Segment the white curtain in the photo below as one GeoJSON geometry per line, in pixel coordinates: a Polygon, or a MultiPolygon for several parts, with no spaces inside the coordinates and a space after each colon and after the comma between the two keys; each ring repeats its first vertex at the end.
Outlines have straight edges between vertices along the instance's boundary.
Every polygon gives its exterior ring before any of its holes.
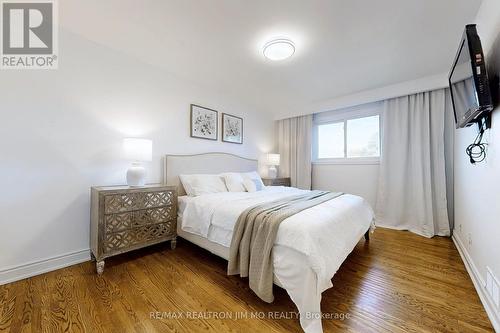
{"type": "Polygon", "coordinates": [[[280,175],[283,177],[291,177],[291,186],[303,189],[311,189],[312,129],[312,115],[306,115],[287,119],[279,120],[277,125],[278,127],[278,140],[280,159],[280,175]]]}
{"type": "Polygon", "coordinates": [[[451,119],[446,115],[448,104],[448,92],[443,89],[397,98],[385,101],[382,122],[383,143],[379,179],[379,185],[376,209],[377,225],[402,230],[408,230],[427,237],[431,237],[435,235],[450,236],[450,226],[448,217],[447,196],[447,188],[445,166],[445,122],[451,119]]]}

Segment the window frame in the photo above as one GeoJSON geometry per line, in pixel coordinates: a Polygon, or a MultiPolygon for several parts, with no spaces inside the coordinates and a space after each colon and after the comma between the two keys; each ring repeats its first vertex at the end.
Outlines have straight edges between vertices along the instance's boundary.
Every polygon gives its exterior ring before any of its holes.
{"type": "Polygon", "coordinates": [[[382,153],[382,117],[381,106],[378,104],[367,107],[331,112],[325,115],[321,114],[314,119],[313,126],[312,162],[314,164],[342,164],[346,165],[379,164],[382,153]],[[347,124],[348,121],[362,118],[370,117],[373,116],[379,116],[379,151],[380,153],[378,157],[347,157],[347,135],[348,131],[347,124]],[[344,157],[340,158],[318,158],[319,143],[318,128],[321,125],[331,124],[334,123],[344,123],[344,157]]]}

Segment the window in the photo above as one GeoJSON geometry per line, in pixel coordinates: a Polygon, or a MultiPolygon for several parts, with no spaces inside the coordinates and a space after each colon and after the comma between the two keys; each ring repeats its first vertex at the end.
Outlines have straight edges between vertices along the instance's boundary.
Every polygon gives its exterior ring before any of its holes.
{"type": "Polygon", "coordinates": [[[347,129],[347,158],[368,157],[379,157],[380,155],[379,121],[379,115],[366,117],[348,120],[346,121],[347,129]]]}
{"type": "Polygon", "coordinates": [[[344,123],[330,123],[318,126],[318,158],[344,158],[344,123]]]}
{"type": "Polygon", "coordinates": [[[318,162],[378,162],[380,155],[380,116],[374,111],[366,113],[352,113],[345,112],[338,115],[323,117],[319,119],[315,118],[313,149],[314,160],[318,162]]]}

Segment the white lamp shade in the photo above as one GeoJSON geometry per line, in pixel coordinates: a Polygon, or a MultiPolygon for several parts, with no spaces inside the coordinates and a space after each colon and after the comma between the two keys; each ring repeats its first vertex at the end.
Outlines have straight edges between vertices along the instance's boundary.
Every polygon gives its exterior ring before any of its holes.
{"type": "Polygon", "coordinates": [[[280,155],[278,154],[267,154],[266,157],[265,161],[266,165],[271,166],[279,166],[280,164],[280,155]]]}
{"type": "Polygon", "coordinates": [[[140,162],[152,161],[152,141],[147,139],[125,138],[123,144],[125,155],[127,159],[134,161],[142,161],[140,162]]]}

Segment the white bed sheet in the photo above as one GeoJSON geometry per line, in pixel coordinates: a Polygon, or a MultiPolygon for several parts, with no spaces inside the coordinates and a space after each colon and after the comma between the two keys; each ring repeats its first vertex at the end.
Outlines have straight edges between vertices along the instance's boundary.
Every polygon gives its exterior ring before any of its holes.
{"type": "MultiPolygon", "coordinates": [[[[321,293],[332,286],[331,279],[362,236],[371,227],[374,214],[369,204],[362,197],[346,194],[339,197],[303,211],[288,218],[281,223],[273,250],[273,258],[275,279],[289,294],[301,313],[301,325],[305,332],[322,332],[321,320],[309,314],[320,312],[321,293]]],[[[253,205],[305,192],[305,191],[287,187],[267,187],[264,191],[250,193],[246,192],[229,192],[203,195],[198,197],[179,197],[179,216],[181,233],[193,234],[228,249],[230,245],[234,226],[239,215],[247,208],[253,205]]]]}

